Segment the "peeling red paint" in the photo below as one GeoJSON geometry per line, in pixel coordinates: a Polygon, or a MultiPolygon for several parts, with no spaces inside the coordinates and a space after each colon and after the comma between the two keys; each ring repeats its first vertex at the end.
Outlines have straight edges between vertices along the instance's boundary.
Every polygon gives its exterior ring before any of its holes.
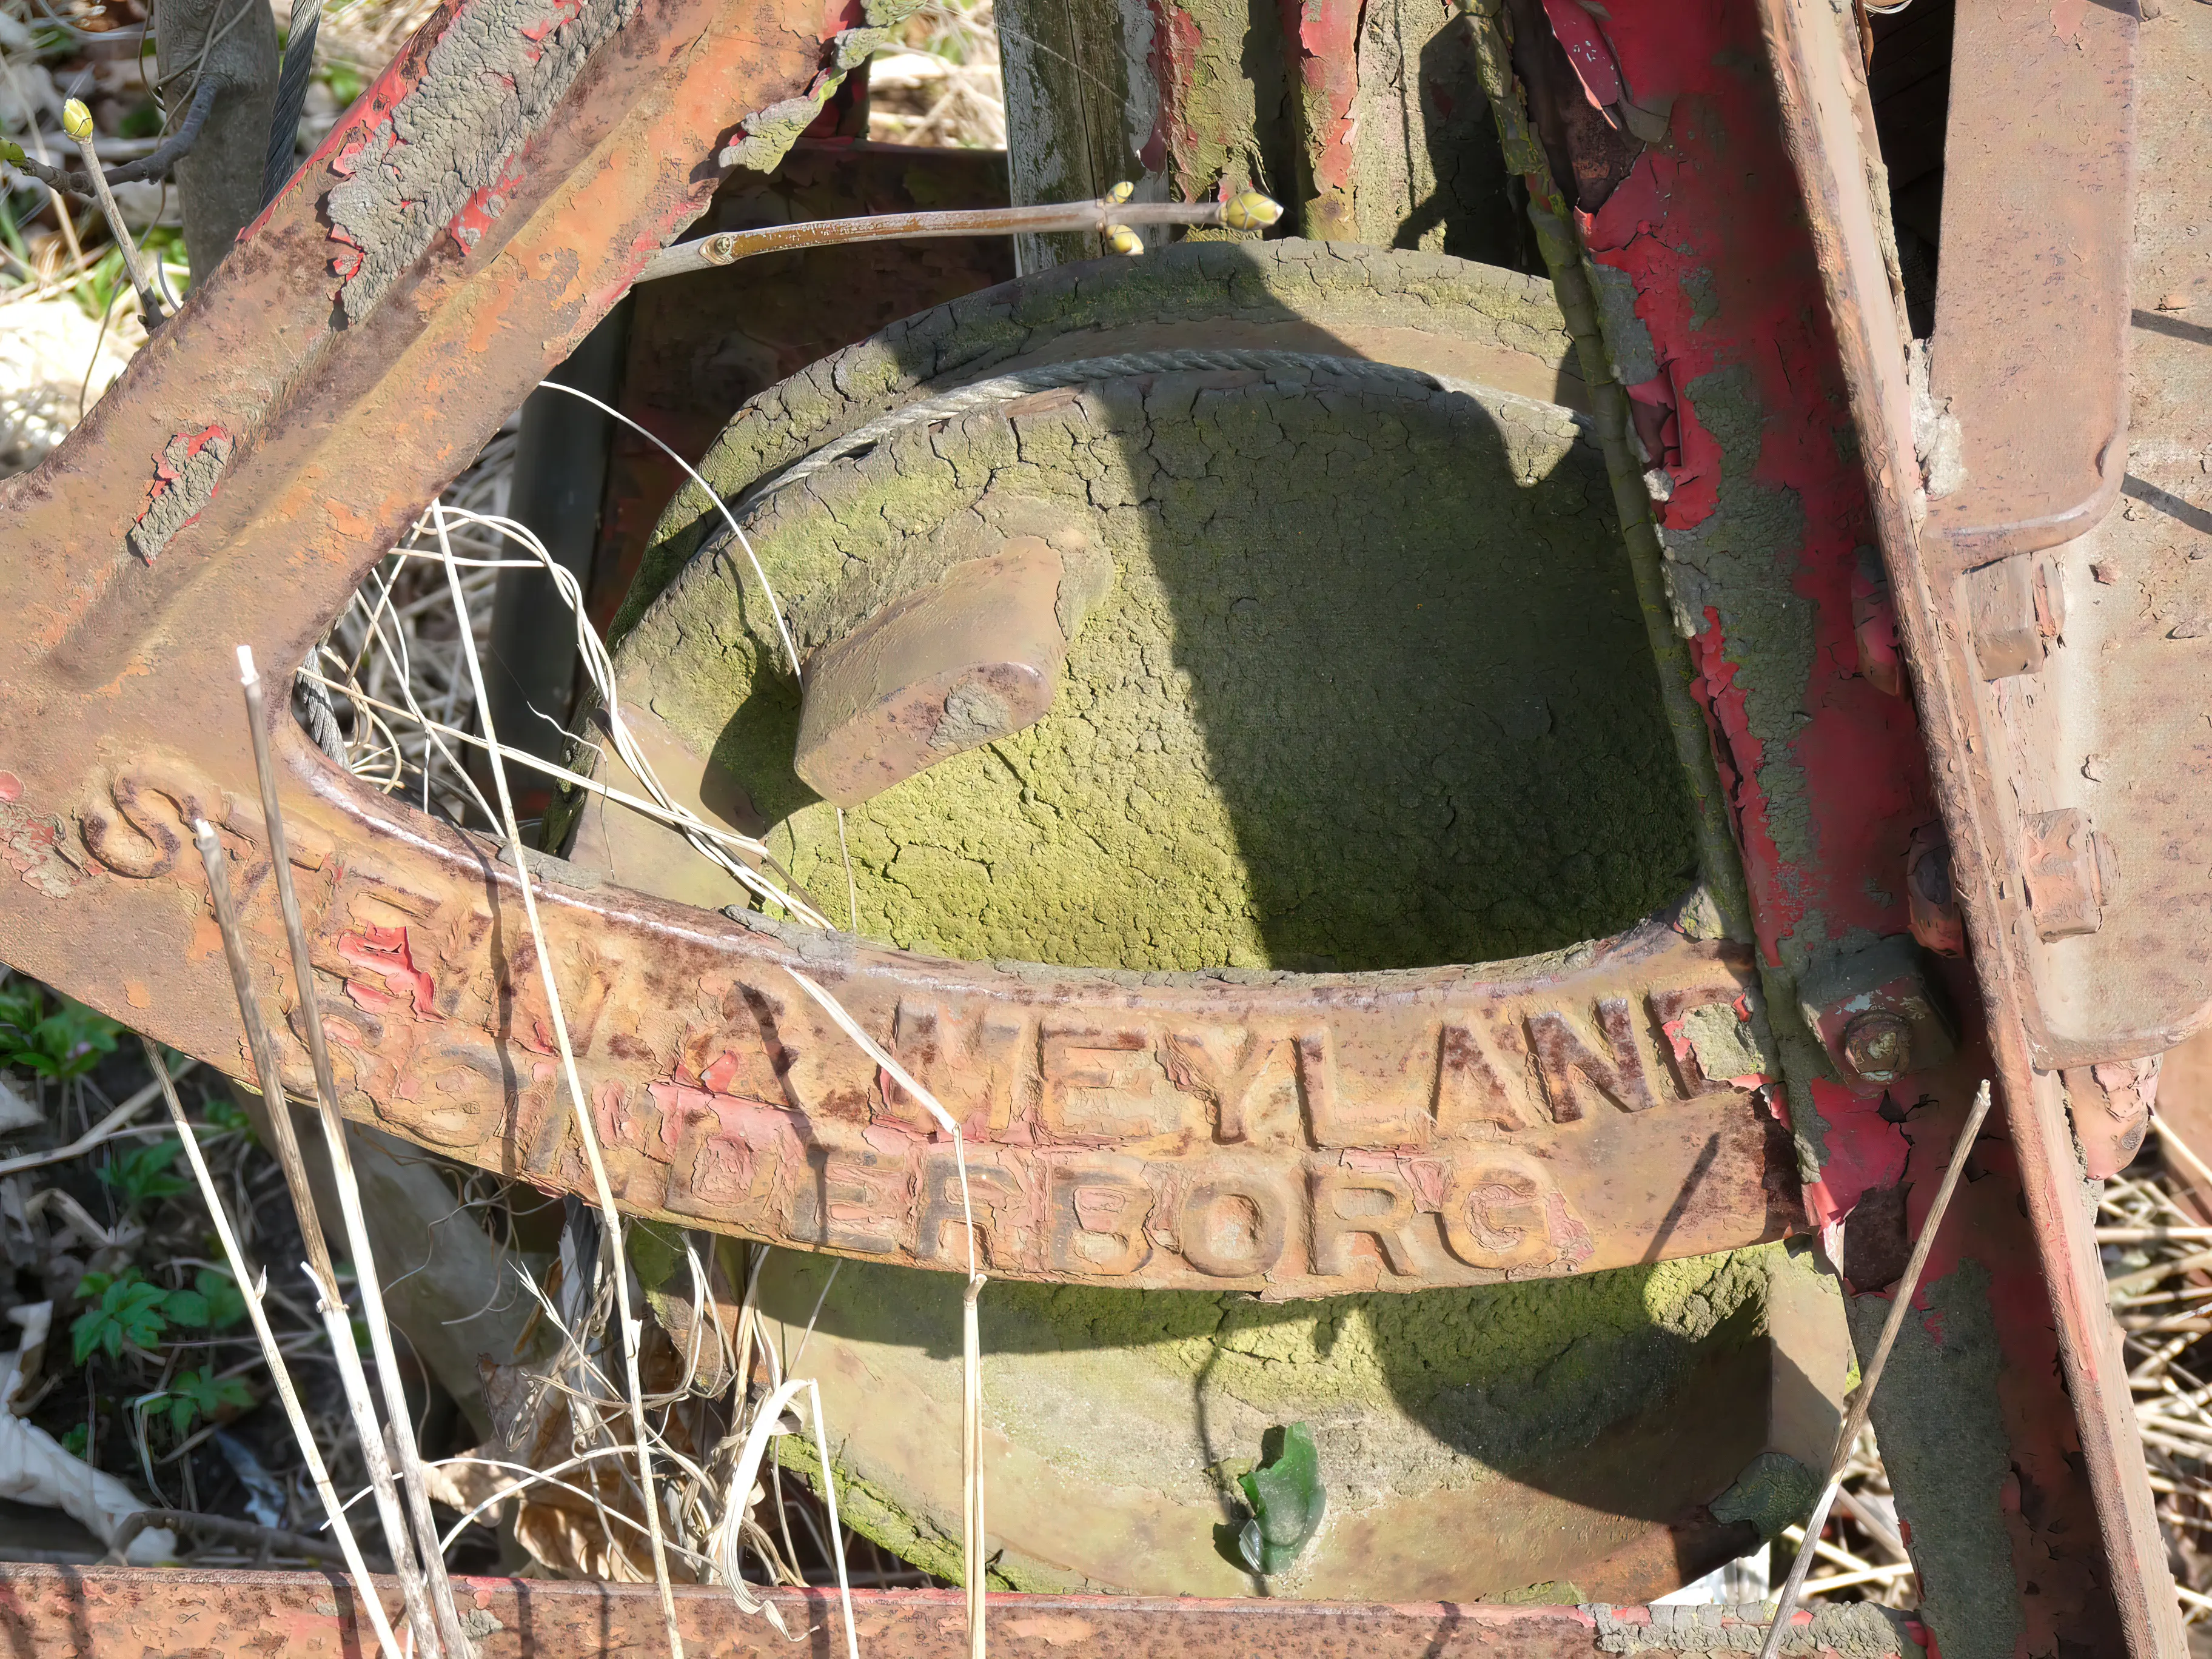
{"type": "Polygon", "coordinates": [[[472,248],[482,235],[490,229],[526,176],[518,155],[507,157],[498,181],[476,191],[447,226],[447,233],[464,252],[472,248]]]}
{"type": "Polygon", "coordinates": [[[1297,53],[1296,68],[1303,86],[1306,113],[1305,145],[1316,198],[1344,191],[1340,207],[1347,227],[1354,173],[1357,121],[1353,113],[1358,90],[1358,38],[1363,8],[1361,0],[1282,0],[1283,28],[1297,53]]]}
{"type": "Polygon", "coordinates": [[[1544,0],[1546,13],[1593,106],[1602,112],[1622,100],[1624,94],[1620,70],[1612,48],[1592,17],[1576,0],[1544,0]]]}
{"type": "Polygon", "coordinates": [[[1882,1117],[1885,1097],[1863,1098],[1825,1079],[1814,1079],[1809,1085],[1814,1109],[1827,1127],[1822,1146],[1823,1163],[1820,1177],[1805,1187],[1806,1205],[1811,1219],[1821,1231],[1832,1260],[1843,1260],[1839,1228],[1866,1192],[1893,1187],[1904,1177],[1912,1147],[1900,1126],[1882,1117]]]}
{"type": "Polygon", "coordinates": [[[434,1007],[434,986],[430,975],[416,965],[406,928],[400,927],[369,927],[340,934],[337,945],[337,954],[351,967],[381,978],[389,994],[381,994],[354,978],[347,981],[348,994],[362,1006],[374,1012],[406,1000],[418,1015],[433,1019],[441,1018],[434,1007]]]}
{"type": "MultiPolygon", "coordinates": [[[[1817,961],[1850,943],[1910,931],[1905,856],[1912,830],[1936,818],[1911,699],[1884,693],[1887,639],[1859,579],[1859,550],[1875,540],[1841,364],[1793,170],[1771,161],[1777,114],[1771,82],[1759,72],[1759,10],[1717,0],[1690,0],[1678,7],[1608,9],[1602,40],[1640,105],[1674,112],[1664,148],[1647,147],[1609,198],[1580,222],[1593,258],[1628,276],[1658,372],[1633,392],[1637,429],[1673,487],[1654,510],[1674,553],[1695,557],[1702,527],[1730,500],[1778,510],[1734,514],[1718,529],[1740,538],[1716,556],[1772,562],[1802,610],[1790,655],[1773,654],[1781,628],[1772,610],[1737,617],[1723,580],[1689,650],[1744,862],[1759,953],[1770,966],[1817,961]],[[1796,523],[1796,546],[1758,539],[1796,523]],[[1707,420],[1729,422],[1730,453],[1707,420]]],[[[1923,1284],[1939,1285],[1970,1259],[1982,1269],[2004,1360],[1998,1399],[2014,1469],[2035,1500],[2011,1516],[2015,1569],[2036,1585],[2026,1651],[2055,1650],[2048,1632],[2079,1620],[2097,1567],[2095,1530],[2071,1417],[2058,1407],[2059,1347],[2048,1285],[2024,1221],[2019,1169],[2000,1119],[1987,1130],[1934,1244],[1923,1284]]],[[[1906,1236],[1919,1237],[1969,1096],[1993,1062],[1971,1016],[1980,1000],[1964,962],[1935,960],[1929,973],[1969,1018],[1956,1065],[1903,1080],[1891,1096],[1911,1113],[1901,1126],[1835,1082],[1810,1079],[1826,1164],[1805,1199],[1833,1258],[1842,1223],[1868,1191],[1904,1185],[1906,1236]]],[[[1572,11],[1547,0],[1555,30],[1575,58],[1572,11]]],[[[2086,0],[2056,0],[2054,27],[2082,15],[2086,0]]]]}
{"type": "Polygon", "coordinates": [[[1153,128],[1139,155],[1148,173],[1158,174],[1168,168],[1171,156],[1179,160],[1194,155],[1199,147],[1188,118],[1193,78],[1202,46],[1202,31],[1189,12],[1164,0],[1152,0],[1155,31],[1148,62],[1159,94],[1158,112],[1153,128]]]}

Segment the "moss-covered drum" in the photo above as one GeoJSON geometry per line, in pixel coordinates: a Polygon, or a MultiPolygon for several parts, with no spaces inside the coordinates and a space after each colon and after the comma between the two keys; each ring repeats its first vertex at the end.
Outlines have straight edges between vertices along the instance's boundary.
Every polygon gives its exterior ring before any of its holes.
{"type": "MultiPolygon", "coordinates": [[[[985,1300],[994,1545],[1005,1583],[1210,1594],[1255,1588],[1236,1551],[1234,1485],[1272,1428],[1310,1424],[1328,1497],[1321,1526],[1271,1588],[1354,1598],[1645,1594],[1756,1537],[1757,1503],[1723,1498],[1761,1453],[1819,1455],[1823,1405],[1840,1389],[1839,1322],[1784,1245],[1736,1257],[1689,1253],[1777,1237],[1792,1212],[1754,975],[1697,898],[1697,842],[1607,486],[1547,288],[1522,276],[1438,256],[1286,242],[1188,246],[1133,263],[1063,269],[916,318],[763,395],[735,420],[702,470],[737,514],[741,538],[695,492],[672,507],[623,623],[616,668],[627,721],[672,793],[769,847],[771,875],[854,931],[926,955],[1052,964],[1266,997],[1307,984],[1392,1027],[1407,1107],[1362,1105],[1351,1031],[1254,1019],[1238,1045],[1161,1025],[1070,1035],[1045,1015],[959,1034],[902,1005],[884,1039],[929,1079],[966,1079],[988,1265],[1069,1286],[994,1285],[985,1300]],[[1307,1303],[1277,1298],[1453,1284],[1469,1288],[1307,1303]],[[1693,1395],[1713,1420],[1687,1433],[1670,1416],[1693,1395]],[[854,757],[902,755],[857,786],[854,757]]],[[[958,1526],[957,1279],[848,1261],[805,1339],[838,1420],[846,1513],[913,1559],[935,1561],[958,1526]]],[[[623,883],[718,907],[755,902],[672,830],[598,804],[575,808],[571,854],[623,883]]],[[[803,1328],[823,1288],[823,1258],[778,1255],[763,1280],[765,1310],[803,1328]]],[[[818,1243],[868,1256],[866,1180],[817,1199],[818,1243]]],[[[957,1216],[906,1182],[917,1259],[942,1257],[957,1216]]],[[[880,1110],[915,1116],[888,1084],[880,1110]]]]}

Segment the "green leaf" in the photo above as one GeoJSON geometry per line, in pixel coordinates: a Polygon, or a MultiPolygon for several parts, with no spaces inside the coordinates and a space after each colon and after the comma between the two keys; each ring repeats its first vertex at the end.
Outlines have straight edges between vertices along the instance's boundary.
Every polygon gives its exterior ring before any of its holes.
{"type": "Polygon", "coordinates": [[[180,1438],[187,1432],[199,1409],[196,1401],[188,1396],[179,1395],[173,1397],[168,1409],[171,1427],[173,1433],[180,1438]]]}
{"type": "Polygon", "coordinates": [[[1307,1425],[1300,1421],[1267,1437],[1277,1444],[1262,1449],[1267,1462],[1239,1481],[1253,1515],[1239,1535],[1239,1547],[1252,1571],[1264,1575],[1280,1573],[1291,1565],[1319,1527],[1326,1504],[1316,1449],[1307,1425]]]}
{"type": "Polygon", "coordinates": [[[228,1274],[212,1269],[200,1269],[196,1275],[195,1284],[208,1309],[207,1324],[220,1331],[246,1319],[248,1311],[243,1294],[228,1274]]]}
{"type": "Polygon", "coordinates": [[[180,1141],[172,1137],[131,1150],[97,1172],[99,1179],[121,1194],[131,1209],[159,1199],[178,1195],[189,1189],[185,1180],[169,1170],[182,1149],[180,1141]]]}
{"type": "Polygon", "coordinates": [[[164,1304],[164,1311],[167,1318],[180,1326],[193,1329],[205,1329],[211,1322],[210,1309],[206,1297],[196,1291],[179,1290],[168,1293],[164,1304]]]}
{"type": "Polygon", "coordinates": [[[70,1328],[74,1364],[81,1367],[103,1340],[103,1331],[112,1323],[102,1310],[95,1307],[79,1316],[72,1323],[70,1328]]]}
{"type": "Polygon", "coordinates": [[[80,1423],[74,1425],[62,1436],[60,1443],[64,1449],[78,1457],[82,1457],[88,1442],[88,1430],[87,1425],[80,1423]]]}
{"type": "Polygon", "coordinates": [[[684,1259],[684,1234],[681,1229],[647,1220],[632,1219],[626,1229],[627,1254],[641,1286],[648,1291],[659,1289],[672,1277],[678,1267],[684,1259]]]}

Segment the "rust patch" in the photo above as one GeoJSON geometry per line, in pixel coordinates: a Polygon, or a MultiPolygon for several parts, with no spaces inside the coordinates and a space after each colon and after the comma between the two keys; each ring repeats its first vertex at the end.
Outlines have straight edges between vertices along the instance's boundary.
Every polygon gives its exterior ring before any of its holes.
{"type": "Polygon", "coordinates": [[[218,423],[191,432],[179,432],[171,438],[155,467],[155,477],[147,491],[147,503],[125,536],[131,550],[149,565],[178,535],[198,520],[216,495],[223,471],[236,447],[233,434],[218,423]]]}
{"type": "Polygon", "coordinates": [[[37,813],[20,805],[14,797],[0,794],[0,857],[26,884],[52,898],[64,898],[90,877],[90,872],[76,862],[65,826],[57,815],[37,813]]]}

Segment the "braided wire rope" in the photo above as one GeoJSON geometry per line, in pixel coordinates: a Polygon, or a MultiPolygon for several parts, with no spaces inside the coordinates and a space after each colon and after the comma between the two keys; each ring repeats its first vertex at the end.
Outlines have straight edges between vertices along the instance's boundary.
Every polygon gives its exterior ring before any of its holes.
{"type": "Polygon", "coordinates": [[[293,0],[268,141],[261,200],[265,209],[294,173],[297,134],[313,64],[313,52],[319,26],[320,0],[293,0]]]}

